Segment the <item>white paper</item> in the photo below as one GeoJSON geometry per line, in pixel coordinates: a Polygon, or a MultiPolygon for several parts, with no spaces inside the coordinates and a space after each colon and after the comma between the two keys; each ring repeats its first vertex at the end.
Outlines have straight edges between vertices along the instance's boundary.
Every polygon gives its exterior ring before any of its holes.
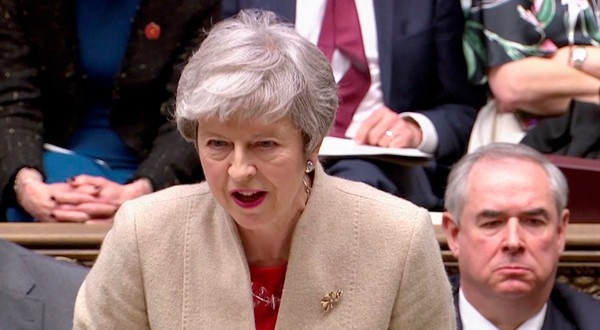
{"type": "Polygon", "coordinates": [[[333,158],[368,158],[403,164],[423,163],[432,158],[432,155],[415,148],[390,148],[356,144],[355,140],[341,138],[329,137],[325,137],[319,152],[319,156],[324,159],[333,158]]]}

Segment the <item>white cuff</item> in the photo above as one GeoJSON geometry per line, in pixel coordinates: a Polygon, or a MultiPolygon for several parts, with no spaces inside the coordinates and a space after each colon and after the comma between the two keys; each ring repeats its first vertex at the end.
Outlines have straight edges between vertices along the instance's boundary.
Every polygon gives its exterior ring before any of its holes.
{"type": "Polygon", "coordinates": [[[419,125],[422,132],[422,139],[421,143],[416,147],[423,152],[434,154],[436,150],[438,145],[438,135],[436,130],[431,120],[423,114],[414,112],[403,112],[398,115],[402,118],[407,117],[412,119],[419,125]]]}

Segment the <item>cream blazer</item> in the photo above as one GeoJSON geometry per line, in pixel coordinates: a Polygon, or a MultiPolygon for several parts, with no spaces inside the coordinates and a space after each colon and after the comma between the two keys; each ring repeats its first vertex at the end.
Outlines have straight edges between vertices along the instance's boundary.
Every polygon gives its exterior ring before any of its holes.
{"type": "MultiPolygon", "coordinates": [[[[439,248],[428,212],[406,201],[366,185],[329,176],[318,166],[311,195],[294,231],[276,329],[455,329],[455,317],[450,285],[444,269],[439,248]],[[333,309],[325,312],[320,302],[327,292],[343,289],[343,295],[333,309]]],[[[212,196],[206,183],[173,187],[124,203],[116,215],[114,225],[105,238],[98,258],[79,291],[75,306],[74,329],[254,329],[253,304],[248,266],[235,223],[212,196]]]]}

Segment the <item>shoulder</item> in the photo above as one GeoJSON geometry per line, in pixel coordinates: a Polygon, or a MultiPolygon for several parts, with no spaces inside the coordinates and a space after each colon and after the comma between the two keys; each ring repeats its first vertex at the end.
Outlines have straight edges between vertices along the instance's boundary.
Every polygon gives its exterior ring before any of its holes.
{"type": "Polygon", "coordinates": [[[595,329],[600,322],[600,300],[594,299],[591,295],[581,292],[580,292],[568,285],[556,282],[552,292],[550,299],[553,304],[567,319],[572,320],[579,329],[595,329]]]}
{"type": "Polygon", "coordinates": [[[360,234],[378,241],[384,237],[401,242],[410,242],[414,236],[433,235],[433,226],[428,211],[406,200],[372,187],[363,183],[328,176],[322,180],[323,190],[315,189],[314,201],[315,207],[328,213],[334,223],[339,223],[342,227],[354,226],[360,234]]]}
{"type": "Polygon", "coordinates": [[[205,182],[203,183],[173,186],[123,203],[116,214],[113,229],[116,227],[151,238],[153,234],[159,232],[165,234],[170,231],[181,233],[186,224],[190,221],[195,221],[203,219],[212,214],[218,206],[205,182]]]}
{"type": "Polygon", "coordinates": [[[374,215],[378,215],[383,219],[391,218],[396,220],[401,219],[408,221],[421,221],[429,218],[428,212],[409,201],[380,190],[360,182],[356,182],[334,177],[328,177],[328,180],[333,188],[337,193],[331,196],[338,200],[338,203],[343,206],[350,206],[363,209],[374,215]]]}
{"type": "Polygon", "coordinates": [[[10,286],[14,285],[18,282],[25,283],[30,279],[36,284],[29,294],[45,296],[55,300],[60,300],[61,297],[65,299],[74,299],[75,294],[88,272],[89,268],[64,261],[61,261],[48,256],[40,255],[32,251],[8,241],[0,240],[0,258],[4,269],[0,273],[0,280],[6,285],[10,286]]]}
{"type": "Polygon", "coordinates": [[[183,207],[189,206],[200,203],[207,203],[213,200],[213,199],[207,184],[204,181],[203,183],[183,185],[177,185],[149,194],[140,197],[123,203],[122,208],[133,212],[150,211],[154,214],[166,214],[173,212],[181,211],[183,207]]]}

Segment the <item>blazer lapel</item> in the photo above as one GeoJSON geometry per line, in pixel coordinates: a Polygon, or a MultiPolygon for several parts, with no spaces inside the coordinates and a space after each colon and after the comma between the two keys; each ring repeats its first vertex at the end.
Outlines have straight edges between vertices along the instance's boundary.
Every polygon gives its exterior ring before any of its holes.
{"type": "Polygon", "coordinates": [[[210,329],[255,329],[253,302],[251,294],[250,276],[244,252],[234,222],[219,205],[214,208],[215,215],[213,219],[200,221],[193,219],[188,220],[185,235],[183,287],[184,296],[183,309],[183,320],[184,328],[195,328],[199,326],[210,329]],[[209,242],[212,248],[203,251],[198,248],[197,242],[209,242]],[[213,302],[209,304],[202,303],[208,301],[213,302]]]}
{"type": "Polygon", "coordinates": [[[300,323],[307,329],[325,328],[338,329],[352,328],[348,323],[350,307],[354,304],[353,295],[357,264],[358,236],[348,232],[352,224],[332,220],[331,215],[348,219],[356,219],[357,208],[349,207],[345,210],[330,210],[331,200],[335,195],[332,191],[322,168],[318,166],[310,199],[296,227],[293,238],[283,294],[276,327],[280,329],[297,329],[300,323]],[[335,307],[328,311],[324,311],[321,301],[327,293],[343,290],[342,296],[335,307]]]}

